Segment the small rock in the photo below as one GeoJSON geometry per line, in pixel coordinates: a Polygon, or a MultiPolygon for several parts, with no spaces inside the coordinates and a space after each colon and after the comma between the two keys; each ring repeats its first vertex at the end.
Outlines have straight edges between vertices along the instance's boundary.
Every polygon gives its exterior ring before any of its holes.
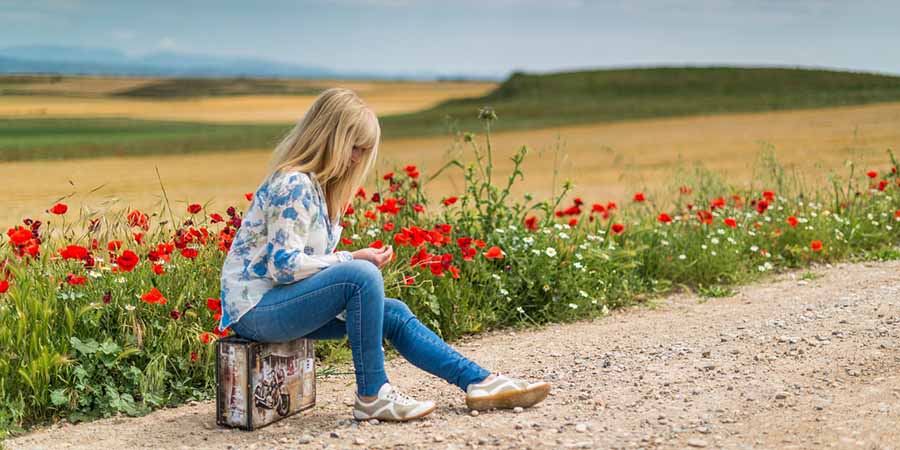
{"type": "Polygon", "coordinates": [[[377,425],[381,422],[377,419],[373,418],[368,421],[369,424],[373,425],[377,425]]]}
{"type": "Polygon", "coordinates": [[[587,431],[589,429],[588,428],[587,424],[583,423],[580,423],[575,426],[575,430],[580,433],[583,433],[587,431]]]}
{"type": "Polygon", "coordinates": [[[433,441],[436,442],[442,442],[445,440],[443,436],[439,435],[435,435],[434,437],[433,435],[433,441]]]}
{"type": "Polygon", "coordinates": [[[338,432],[334,431],[330,432],[330,437],[335,439],[340,438],[340,434],[338,432]]]}
{"type": "Polygon", "coordinates": [[[785,392],[780,392],[775,395],[775,399],[779,400],[783,400],[787,398],[788,396],[789,395],[785,392]]]}
{"type": "Polygon", "coordinates": [[[363,439],[364,438],[358,437],[354,439],[354,444],[357,445],[363,445],[367,442],[363,439]]]}
{"type": "Polygon", "coordinates": [[[700,448],[704,448],[708,445],[706,441],[699,439],[690,439],[687,441],[687,445],[691,447],[700,448]]]}
{"type": "Polygon", "coordinates": [[[515,407],[513,410],[514,413],[520,413],[524,411],[525,410],[521,407],[515,407]]]}
{"type": "Polygon", "coordinates": [[[479,411],[477,410],[472,410],[468,413],[473,417],[477,417],[479,415],[479,411]]]}
{"type": "Polygon", "coordinates": [[[303,435],[298,439],[298,443],[302,445],[308,444],[312,442],[313,438],[311,435],[306,434],[304,435],[303,435]]]}

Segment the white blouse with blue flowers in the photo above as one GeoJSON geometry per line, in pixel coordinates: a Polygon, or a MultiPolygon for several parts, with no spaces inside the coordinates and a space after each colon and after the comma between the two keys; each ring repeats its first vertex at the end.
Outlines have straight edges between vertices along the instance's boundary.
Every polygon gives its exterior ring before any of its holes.
{"type": "Polygon", "coordinates": [[[339,224],[330,222],[324,194],[314,173],[294,171],[276,171],[262,183],[255,193],[225,260],[221,277],[221,292],[222,314],[219,329],[224,329],[236,322],[259,302],[263,295],[277,285],[292,283],[306,278],[331,265],[351,260],[353,255],[347,251],[334,252],[342,230],[339,224]]]}

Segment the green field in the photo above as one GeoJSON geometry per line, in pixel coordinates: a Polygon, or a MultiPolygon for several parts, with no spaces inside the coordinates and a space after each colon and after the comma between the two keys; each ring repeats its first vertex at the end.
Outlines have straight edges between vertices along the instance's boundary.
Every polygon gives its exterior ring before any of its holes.
{"type": "Polygon", "coordinates": [[[637,119],[723,113],[767,111],[864,104],[900,100],[900,77],[874,74],[796,69],[712,68],[661,68],[585,71],[542,75],[514,74],[494,91],[483,97],[448,101],[427,110],[414,113],[385,117],[383,121],[385,136],[392,137],[437,134],[448,130],[448,119],[462,130],[477,129],[477,109],[487,105],[498,111],[497,128],[508,130],[637,119]]]}
{"type": "Polygon", "coordinates": [[[289,125],[233,125],[121,119],[16,119],[12,120],[0,120],[0,160],[6,161],[48,159],[78,158],[117,155],[161,154],[244,149],[256,147],[273,147],[281,135],[289,129],[289,125]]]}
{"type": "MultiPolygon", "coordinates": [[[[712,68],[658,68],[586,71],[540,75],[514,74],[494,91],[482,97],[449,100],[424,111],[381,117],[386,138],[440,135],[452,129],[477,130],[477,110],[483,106],[493,106],[498,112],[497,130],[518,130],[637,119],[726,113],[786,110],[900,101],[900,77],[874,74],[797,69],[712,68]]],[[[86,119],[0,119],[0,161],[55,158],[91,157],[107,155],[189,152],[272,147],[291,124],[240,125],[119,119],[86,119]]],[[[163,80],[115,94],[166,99],[194,95],[226,95],[294,92],[300,94],[316,88],[300,79],[294,83],[244,79],[210,80],[163,80]]],[[[21,78],[9,78],[9,85],[21,84],[21,78]]]]}

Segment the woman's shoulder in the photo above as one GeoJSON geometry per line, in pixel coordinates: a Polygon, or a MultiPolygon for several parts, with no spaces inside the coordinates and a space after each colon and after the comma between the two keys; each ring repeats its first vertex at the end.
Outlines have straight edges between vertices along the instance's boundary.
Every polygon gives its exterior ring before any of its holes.
{"type": "Polygon", "coordinates": [[[296,200],[306,198],[313,198],[314,187],[313,183],[314,175],[309,173],[293,169],[282,169],[271,174],[263,184],[259,191],[259,200],[264,204],[277,207],[286,205],[296,200]]]}

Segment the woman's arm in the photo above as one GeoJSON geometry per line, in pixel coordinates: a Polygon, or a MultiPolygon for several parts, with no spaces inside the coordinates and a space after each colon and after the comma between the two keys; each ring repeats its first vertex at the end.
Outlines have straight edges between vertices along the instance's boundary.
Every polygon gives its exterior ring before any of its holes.
{"type": "Polygon", "coordinates": [[[312,275],[328,266],[353,259],[352,253],[345,251],[340,251],[323,255],[314,255],[307,245],[307,238],[313,218],[313,212],[317,212],[314,208],[320,207],[318,197],[307,176],[297,173],[293,173],[277,178],[269,188],[268,197],[263,207],[267,222],[268,275],[277,282],[285,284],[295,282],[312,275]]]}

